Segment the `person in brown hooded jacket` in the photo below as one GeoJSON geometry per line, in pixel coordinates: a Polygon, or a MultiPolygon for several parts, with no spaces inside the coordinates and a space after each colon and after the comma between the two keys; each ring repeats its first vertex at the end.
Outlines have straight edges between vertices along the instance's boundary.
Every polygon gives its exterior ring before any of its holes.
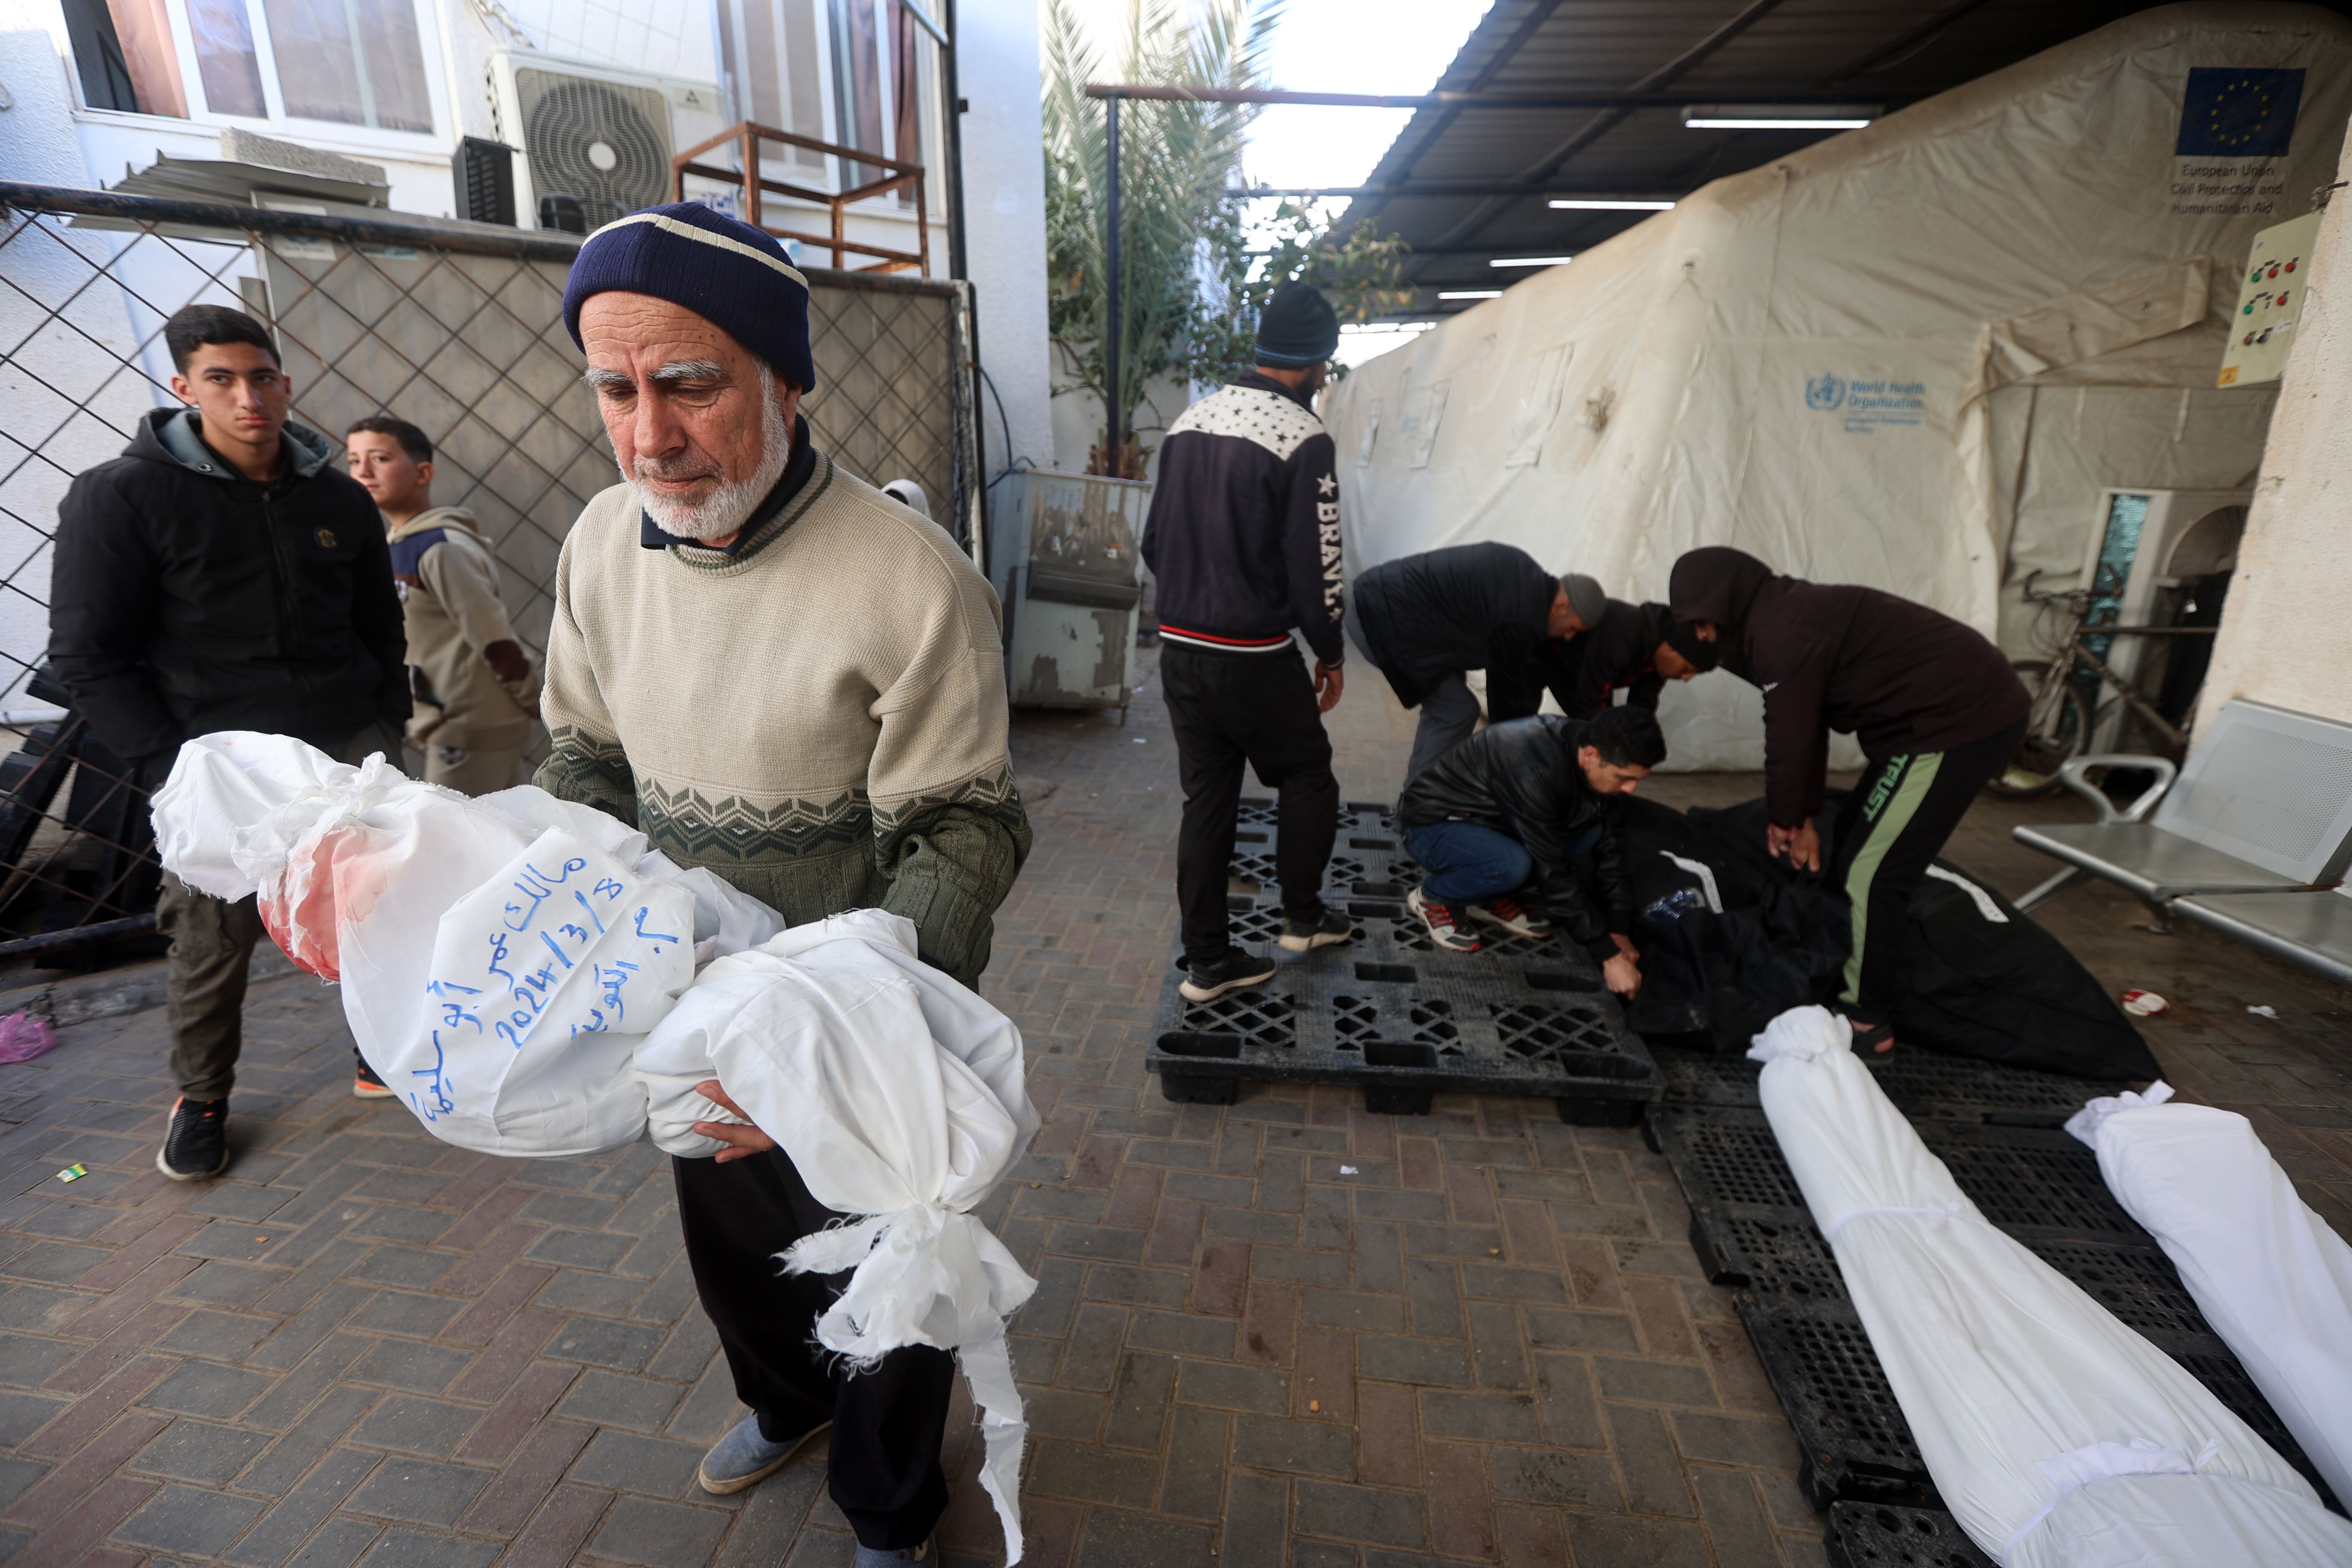
{"type": "Polygon", "coordinates": [[[1889,1050],[1911,897],[1933,859],[1984,783],[2006,765],[2022,737],[2030,697],[2003,654],[1982,635],[1938,611],[1878,590],[1853,584],[1818,584],[1780,574],[1743,551],[1708,546],[1681,555],[1669,580],[1672,614],[1721,649],[1720,664],[1764,693],[1769,851],[1806,870],[1821,870],[1824,859],[1815,821],[1822,806],[1829,731],[1854,733],[1868,763],[1840,812],[1829,858],[1830,876],[1852,902],[1852,940],[1842,998],[1859,1047],[1889,1050]]]}

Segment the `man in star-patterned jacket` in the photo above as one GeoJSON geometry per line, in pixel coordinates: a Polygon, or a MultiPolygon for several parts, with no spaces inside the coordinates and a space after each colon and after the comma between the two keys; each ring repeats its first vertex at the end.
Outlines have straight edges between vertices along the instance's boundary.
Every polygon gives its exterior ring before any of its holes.
{"type": "Polygon", "coordinates": [[[1155,578],[1161,647],[1160,671],[1177,742],[1184,805],[1177,860],[1187,997],[1201,1002],[1271,978],[1275,965],[1232,944],[1226,908],[1227,879],[1244,761],[1280,798],[1276,858],[1286,918],[1281,947],[1297,952],[1346,941],[1353,930],[1344,914],[1324,908],[1319,890],[1336,832],[1339,791],[1321,718],[1341,697],[1344,601],[1334,443],[1311,406],[1339,339],[1337,315],[1318,289],[1296,281],[1276,289],[1261,317],[1255,369],[1193,405],[1175,422],[1159,452],[1159,474],[1140,550],[1155,578]],[[1316,658],[1311,679],[1292,641],[1295,626],[1316,658]]]}

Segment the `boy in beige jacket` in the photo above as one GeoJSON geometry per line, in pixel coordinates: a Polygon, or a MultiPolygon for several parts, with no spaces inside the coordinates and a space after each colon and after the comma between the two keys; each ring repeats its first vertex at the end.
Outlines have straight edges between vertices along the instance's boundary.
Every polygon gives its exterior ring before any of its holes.
{"type": "Polygon", "coordinates": [[[541,674],[515,637],[499,591],[496,563],[469,511],[431,505],[432,448],[429,439],[415,425],[380,414],[353,423],[346,436],[350,472],[373,496],[387,522],[395,583],[403,601],[415,710],[407,738],[425,753],[425,779],[473,796],[520,784],[519,763],[530,742],[541,674]]]}

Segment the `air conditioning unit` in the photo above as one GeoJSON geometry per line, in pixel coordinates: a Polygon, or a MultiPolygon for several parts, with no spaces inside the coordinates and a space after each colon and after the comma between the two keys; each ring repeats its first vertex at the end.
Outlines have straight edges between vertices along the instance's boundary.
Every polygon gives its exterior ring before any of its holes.
{"type": "Polygon", "coordinates": [[[515,179],[517,213],[521,222],[556,227],[558,220],[541,212],[572,214],[570,203],[547,203],[549,196],[572,197],[590,231],[629,212],[669,200],[671,156],[677,147],[702,140],[721,129],[721,100],[715,85],[644,75],[509,50],[491,57],[487,80],[497,139],[520,150],[515,179]]]}

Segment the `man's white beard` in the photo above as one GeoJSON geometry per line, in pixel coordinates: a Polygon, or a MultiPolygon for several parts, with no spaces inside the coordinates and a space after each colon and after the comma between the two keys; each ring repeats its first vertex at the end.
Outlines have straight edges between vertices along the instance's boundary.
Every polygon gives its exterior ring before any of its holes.
{"type": "MultiPolygon", "coordinates": [[[[625,471],[622,477],[632,485],[644,513],[664,532],[689,542],[722,539],[738,531],[780,479],[791,458],[791,434],[778,407],[772,374],[761,368],[759,401],[762,411],[761,463],[753,474],[741,481],[721,481],[698,504],[659,494],[625,471]]],[[[683,478],[694,475],[659,475],[657,463],[641,458],[639,468],[655,469],[658,478],[683,478]]]]}

